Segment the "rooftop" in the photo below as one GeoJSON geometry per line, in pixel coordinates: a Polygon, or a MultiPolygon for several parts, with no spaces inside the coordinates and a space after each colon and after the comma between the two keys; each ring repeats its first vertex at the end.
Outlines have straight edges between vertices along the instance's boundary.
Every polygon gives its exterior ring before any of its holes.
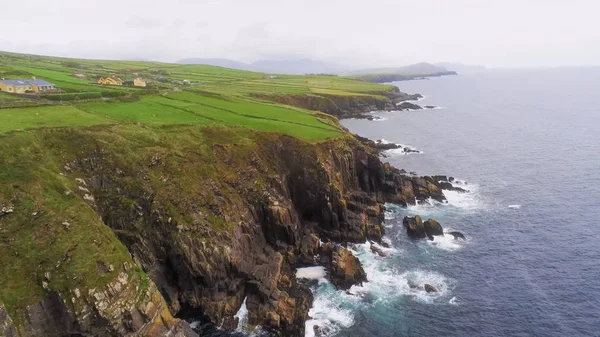
{"type": "Polygon", "coordinates": [[[19,80],[0,80],[0,82],[1,82],[8,85],[21,86],[26,86],[34,84],[38,86],[53,86],[55,85],[51,83],[44,80],[39,79],[31,80],[17,79],[19,80]]]}
{"type": "Polygon", "coordinates": [[[26,86],[30,85],[29,81],[27,80],[0,80],[0,82],[4,83],[8,85],[22,86],[26,86]]]}
{"type": "Polygon", "coordinates": [[[28,80],[29,83],[34,84],[38,86],[53,86],[55,85],[51,83],[41,79],[36,79],[34,80],[28,80]]]}

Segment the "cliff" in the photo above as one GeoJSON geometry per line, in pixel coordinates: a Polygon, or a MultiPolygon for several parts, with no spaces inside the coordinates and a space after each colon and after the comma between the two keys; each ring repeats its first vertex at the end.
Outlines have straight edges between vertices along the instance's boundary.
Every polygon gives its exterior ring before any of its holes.
{"type": "Polygon", "coordinates": [[[367,112],[387,110],[385,111],[397,110],[397,104],[404,101],[412,100],[416,100],[422,97],[420,94],[409,94],[401,92],[396,86],[392,89],[388,91],[375,92],[369,95],[365,94],[344,95],[326,94],[285,95],[276,95],[258,96],[261,98],[283,104],[295,106],[306,109],[320,111],[338,117],[339,119],[352,118],[368,118],[367,112]]]}
{"type": "Polygon", "coordinates": [[[321,261],[338,275],[341,288],[366,279],[350,253],[334,243],[381,241],[384,203],[414,204],[415,200],[444,199],[440,185],[431,177],[409,177],[379,159],[376,152],[349,136],[319,143],[309,143],[280,134],[253,132],[245,128],[176,126],[150,129],[124,125],[87,128],[42,129],[3,136],[0,149],[0,210],[0,335],[12,336],[194,336],[187,323],[178,318],[203,318],[230,331],[238,325],[234,316],[246,298],[249,326],[259,325],[278,336],[302,336],[313,297],[306,285],[294,278],[294,267],[314,263],[317,254],[329,251],[330,261],[321,261]],[[320,241],[333,243],[321,248],[320,241]]]}
{"type": "Polygon", "coordinates": [[[361,75],[356,77],[358,79],[369,82],[378,83],[386,83],[398,81],[404,81],[420,79],[426,79],[432,77],[439,77],[444,76],[457,75],[457,72],[453,71],[438,71],[440,72],[424,73],[405,74],[397,73],[381,73],[361,75]]]}

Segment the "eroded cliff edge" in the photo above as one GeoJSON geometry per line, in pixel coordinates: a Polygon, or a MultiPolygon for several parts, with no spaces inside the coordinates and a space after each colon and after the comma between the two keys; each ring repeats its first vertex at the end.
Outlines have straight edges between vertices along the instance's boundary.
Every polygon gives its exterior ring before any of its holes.
{"type": "MultiPolygon", "coordinates": [[[[308,143],[288,136],[254,132],[241,128],[199,127],[170,127],[158,131],[122,126],[83,129],[51,129],[6,136],[2,146],[18,148],[14,155],[0,159],[3,170],[14,170],[16,166],[22,173],[3,177],[0,206],[12,210],[0,216],[0,264],[4,275],[0,277],[0,331],[8,336],[65,336],[73,334],[101,336],[193,336],[186,323],[172,317],[201,314],[224,329],[234,329],[237,324],[234,315],[246,298],[249,322],[282,336],[303,336],[312,296],[307,286],[297,281],[293,272],[296,265],[327,263],[314,258],[324,251],[319,242],[345,243],[382,240],[383,203],[414,204],[415,200],[444,199],[440,186],[433,178],[407,176],[380,160],[374,151],[349,136],[319,143],[308,143]]],[[[349,259],[346,253],[331,251],[331,256],[349,259]]]]}
{"type": "Polygon", "coordinates": [[[393,86],[389,86],[389,89],[384,91],[378,91],[367,94],[343,95],[335,94],[335,90],[328,94],[321,93],[317,94],[287,95],[263,95],[258,97],[279,103],[298,107],[310,110],[319,111],[338,117],[339,119],[350,118],[372,118],[368,113],[374,111],[386,111],[403,110],[397,106],[399,103],[407,101],[414,101],[423,97],[419,94],[408,94],[400,91],[398,87],[393,86]]]}

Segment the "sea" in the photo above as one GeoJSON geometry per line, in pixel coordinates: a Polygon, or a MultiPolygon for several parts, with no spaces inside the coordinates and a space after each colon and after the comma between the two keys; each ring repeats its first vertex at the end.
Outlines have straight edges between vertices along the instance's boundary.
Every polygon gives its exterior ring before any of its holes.
{"type": "MultiPolygon", "coordinates": [[[[306,327],[306,336],[383,337],[412,336],[600,336],[600,68],[559,68],[529,70],[492,70],[480,73],[392,83],[404,92],[423,94],[419,105],[433,105],[437,108],[414,111],[372,111],[377,120],[355,119],[343,120],[342,124],[353,133],[373,139],[402,144],[421,152],[405,154],[401,151],[388,151],[384,159],[395,166],[420,175],[448,175],[469,193],[445,192],[448,203],[425,202],[407,208],[386,204],[385,239],[390,248],[380,247],[387,256],[381,257],[371,252],[369,243],[349,247],[361,261],[369,281],[346,292],[337,290],[327,281],[323,269],[299,270],[297,275],[312,279],[315,298],[306,327]],[[403,217],[415,215],[439,221],[446,231],[461,231],[467,240],[455,240],[450,234],[433,240],[410,240],[402,224],[403,217]],[[426,293],[424,284],[434,285],[438,292],[426,293]]],[[[243,321],[248,312],[243,306],[237,316],[243,321]]],[[[234,336],[249,335],[242,325],[234,336]]]]}
{"type": "Polygon", "coordinates": [[[385,159],[395,166],[422,175],[440,174],[455,177],[469,193],[446,192],[447,204],[431,202],[405,208],[388,203],[385,227],[390,248],[382,248],[387,256],[380,257],[372,253],[368,243],[351,247],[368,273],[369,282],[345,292],[337,290],[322,276],[313,288],[315,299],[305,336],[315,336],[315,325],[327,336],[600,336],[600,68],[559,68],[529,70],[494,70],[481,73],[391,83],[404,92],[423,94],[419,105],[433,105],[438,108],[415,111],[372,112],[378,120],[353,119],[341,121],[350,131],[365,137],[403,144],[422,152],[417,154],[391,151],[385,159]],[[454,240],[453,236],[436,237],[434,241],[408,239],[401,220],[412,215],[436,219],[448,231],[461,231],[467,240],[454,240]],[[439,292],[429,294],[421,287],[425,284],[432,284],[439,292]]]}

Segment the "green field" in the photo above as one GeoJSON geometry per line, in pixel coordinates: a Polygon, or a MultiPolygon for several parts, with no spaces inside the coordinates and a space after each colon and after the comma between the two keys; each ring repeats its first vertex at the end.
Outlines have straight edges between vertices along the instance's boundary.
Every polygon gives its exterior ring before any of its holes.
{"type": "Polygon", "coordinates": [[[131,124],[154,128],[171,125],[221,125],[231,127],[244,127],[261,131],[280,132],[312,141],[339,136],[345,133],[336,122],[329,117],[316,112],[270,102],[274,97],[289,96],[360,97],[369,96],[381,100],[388,100],[384,93],[392,91],[393,87],[360,81],[351,78],[332,76],[309,76],[271,75],[204,65],[188,65],[133,61],[111,61],[71,59],[0,52],[0,77],[12,79],[37,77],[53,83],[66,94],[34,100],[0,93],[0,119],[7,121],[0,125],[0,133],[44,127],[85,126],[104,124],[131,124]],[[125,79],[143,77],[151,82],[147,89],[119,86],[101,86],[97,84],[97,77],[113,75],[125,79]],[[83,74],[86,78],[77,78],[74,74],[83,74]],[[89,96],[83,93],[96,93],[89,96]]]}
{"type": "Polygon", "coordinates": [[[44,106],[42,107],[3,109],[0,110],[0,119],[3,121],[0,124],[0,133],[4,133],[16,130],[22,130],[43,127],[83,126],[103,124],[107,124],[112,121],[104,117],[87,113],[72,106],[44,106]]]}

